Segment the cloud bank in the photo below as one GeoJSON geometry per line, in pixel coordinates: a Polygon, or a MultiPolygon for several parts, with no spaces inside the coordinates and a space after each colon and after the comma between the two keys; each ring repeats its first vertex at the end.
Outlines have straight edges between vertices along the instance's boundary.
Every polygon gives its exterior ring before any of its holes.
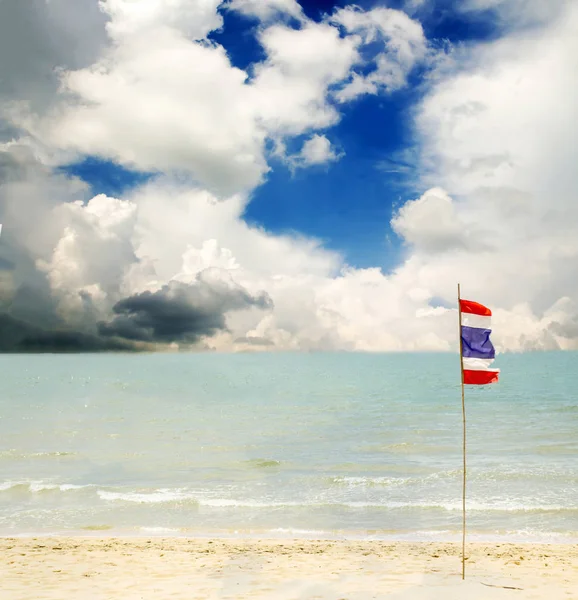
{"type": "MultiPolygon", "coordinates": [[[[391,9],[340,8],[320,22],[308,20],[294,0],[262,2],[236,0],[223,7],[218,0],[143,0],[138,11],[130,0],[81,1],[67,16],[72,26],[64,26],[64,2],[25,3],[8,0],[0,4],[0,40],[21,45],[21,65],[1,58],[0,176],[0,351],[37,351],[205,349],[224,350],[449,350],[455,347],[455,293],[458,280],[469,296],[495,306],[495,340],[500,350],[578,348],[578,233],[576,117],[577,109],[578,5],[564,2],[549,11],[537,11],[529,24],[510,21],[516,2],[494,2],[491,6],[509,26],[501,38],[438,57],[425,37],[418,16],[391,9]],[[242,216],[254,190],[266,180],[272,157],[284,156],[285,141],[303,138],[300,154],[285,160],[302,168],[340,160],[328,133],[351,104],[364,94],[386,95],[404,87],[416,68],[429,73],[412,115],[423,195],[409,199],[391,215],[391,226],[405,247],[403,260],[391,273],[351,267],[313,238],[274,234],[247,223],[242,216]],[[87,155],[109,159],[127,168],[154,173],[152,179],[119,198],[91,194],[84,182],[62,174],[58,167],[87,155]],[[265,56],[245,72],[233,65],[224,48],[206,37],[223,25],[221,10],[233,11],[257,22],[256,35],[265,56]],[[22,46],[34,34],[38,47],[22,46]]],[[[486,10],[488,3],[470,2],[467,10],[486,10]]]]}

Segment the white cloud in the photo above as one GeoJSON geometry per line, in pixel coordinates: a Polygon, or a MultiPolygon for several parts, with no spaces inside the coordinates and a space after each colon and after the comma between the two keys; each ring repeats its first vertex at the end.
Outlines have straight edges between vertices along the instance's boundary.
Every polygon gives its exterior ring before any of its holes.
{"type": "Polygon", "coordinates": [[[549,0],[546,2],[542,0],[466,0],[459,5],[459,10],[464,12],[475,11],[486,11],[491,10],[496,12],[510,28],[514,29],[527,26],[548,23],[563,13],[566,8],[570,5],[572,0],[549,0]]]}
{"type": "Polygon", "coordinates": [[[88,199],[88,186],[80,180],[53,173],[52,170],[39,163],[29,147],[17,144],[0,145],[0,221],[4,224],[3,241],[11,244],[14,240],[14,231],[18,232],[18,246],[23,249],[32,261],[44,256],[53,248],[61,233],[61,222],[51,217],[52,210],[64,203],[88,199]]]}
{"type": "Polygon", "coordinates": [[[293,166],[298,167],[306,167],[314,165],[320,165],[325,164],[339,160],[342,156],[334,151],[330,141],[326,136],[315,134],[304,142],[303,146],[300,152],[296,157],[292,157],[290,161],[293,166]]]}
{"type": "Polygon", "coordinates": [[[403,237],[407,243],[411,244],[416,252],[435,253],[464,248],[476,248],[477,241],[472,233],[470,226],[462,221],[453,201],[443,189],[429,189],[420,199],[407,201],[390,222],[394,231],[403,237]]]}
{"type": "Polygon", "coordinates": [[[110,18],[107,28],[111,36],[117,40],[121,40],[128,36],[141,35],[153,36],[161,29],[166,28],[179,31],[192,40],[202,40],[212,31],[221,27],[222,19],[217,10],[223,0],[99,0],[100,7],[110,18]]]}
{"type": "Polygon", "coordinates": [[[426,4],[427,0],[405,0],[403,4],[404,11],[411,15],[420,9],[426,4]]]}
{"type": "Polygon", "coordinates": [[[126,268],[136,260],[131,243],[136,217],[134,205],[129,202],[100,195],[93,198],[86,204],[79,202],[63,204],[55,209],[57,219],[65,228],[48,261],[38,259],[37,264],[40,271],[45,272],[55,297],[58,301],[57,312],[67,322],[75,326],[81,325],[88,319],[105,316],[115,302],[120,299],[121,287],[126,268]]]}
{"type": "Polygon", "coordinates": [[[426,139],[428,156],[439,168],[443,186],[459,193],[469,193],[481,187],[506,187],[537,191],[546,178],[553,183],[557,179],[543,170],[555,168],[563,178],[569,162],[561,157],[570,149],[567,137],[567,118],[576,114],[575,85],[567,77],[568,72],[575,67],[578,42],[571,32],[577,13],[569,11],[567,22],[553,27],[539,37],[535,33],[519,34],[479,49],[473,68],[441,81],[424,101],[417,122],[419,131],[426,139]],[[549,160],[544,148],[545,142],[557,154],[556,161],[549,160]]]}
{"type": "Polygon", "coordinates": [[[64,81],[67,90],[79,98],[46,118],[23,123],[39,137],[56,146],[116,160],[130,167],[147,170],[169,170],[190,172],[202,182],[225,194],[241,189],[249,189],[259,183],[267,169],[263,153],[264,132],[256,121],[254,108],[249,97],[250,90],[245,85],[246,73],[231,66],[224,49],[193,43],[173,31],[162,29],[155,35],[156,51],[150,52],[150,40],[147,36],[130,38],[124,43],[112,48],[104,59],[91,68],[68,73],[64,81]]]}
{"type": "Polygon", "coordinates": [[[559,305],[561,298],[578,296],[578,285],[574,276],[578,261],[576,226],[578,215],[573,191],[578,184],[573,166],[578,159],[575,147],[578,87],[571,75],[577,68],[578,45],[573,31],[578,23],[577,6],[569,7],[564,19],[550,23],[538,36],[536,31],[515,33],[503,40],[474,47],[463,68],[436,83],[419,108],[416,123],[423,150],[426,183],[441,185],[454,200],[432,201],[428,196],[404,206],[392,224],[413,246],[409,259],[396,273],[415,282],[447,302],[453,301],[455,282],[461,280],[466,294],[495,306],[495,339],[502,349],[578,347],[578,337],[563,338],[552,322],[564,323],[569,331],[576,314],[574,304],[559,305]]]}
{"type": "Polygon", "coordinates": [[[300,20],[303,19],[303,13],[301,7],[296,0],[232,0],[228,6],[231,9],[246,15],[256,17],[262,21],[266,21],[282,14],[290,16],[300,20]]]}
{"type": "Polygon", "coordinates": [[[407,76],[418,63],[427,57],[427,44],[421,24],[401,11],[387,8],[375,8],[369,11],[363,11],[354,6],[338,10],[333,16],[331,21],[344,27],[346,31],[362,36],[366,44],[378,40],[383,43],[385,49],[374,58],[375,68],[364,76],[354,75],[350,84],[339,91],[337,97],[339,101],[345,102],[365,93],[375,94],[381,91],[391,92],[404,87],[407,82],[407,76]]]}
{"type": "Polygon", "coordinates": [[[298,30],[286,26],[276,25],[264,30],[260,37],[260,41],[268,55],[267,61],[257,67],[252,92],[260,119],[272,135],[299,135],[311,129],[325,128],[336,123],[341,116],[328,100],[328,88],[346,79],[352,67],[360,59],[357,50],[358,40],[354,37],[340,37],[337,29],[327,24],[310,23],[298,30]]]}

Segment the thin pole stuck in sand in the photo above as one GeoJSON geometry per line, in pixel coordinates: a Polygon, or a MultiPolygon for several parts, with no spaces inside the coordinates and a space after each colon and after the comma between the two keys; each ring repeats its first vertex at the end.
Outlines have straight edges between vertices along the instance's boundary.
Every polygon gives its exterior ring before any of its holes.
{"type": "Polygon", "coordinates": [[[459,323],[459,345],[460,363],[461,385],[462,412],[463,430],[463,478],[462,501],[462,510],[463,514],[462,527],[462,580],[465,580],[465,550],[466,528],[466,420],[465,401],[464,382],[463,359],[462,321],[462,316],[460,300],[461,299],[460,290],[460,285],[458,282],[458,301],[459,323]]]}

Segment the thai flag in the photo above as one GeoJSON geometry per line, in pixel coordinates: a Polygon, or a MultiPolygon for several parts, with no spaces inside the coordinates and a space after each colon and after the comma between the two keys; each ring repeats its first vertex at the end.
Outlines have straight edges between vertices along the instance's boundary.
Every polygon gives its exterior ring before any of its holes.
{"type": "Polygon", "coordinates": [[[491,329],[491,309],[472,301],[460,299],[461,347],[463,384],[482,385],[498,382],[499,369],[490,369],[495,357],[495,349],[490,339],[491,329]]]}

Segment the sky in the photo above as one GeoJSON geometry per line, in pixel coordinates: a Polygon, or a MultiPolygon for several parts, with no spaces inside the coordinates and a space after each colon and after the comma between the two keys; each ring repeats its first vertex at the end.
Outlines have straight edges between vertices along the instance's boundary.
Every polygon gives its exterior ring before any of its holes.
{"type": "Polygon", "coordinates": [[[463,296],[491,306],[497,351],[578,349],[578,30],[578,0],[360,0],[357,4],[343,0],[4,0],[0,1],[0,335],[0,352],[57,352],[161,350],[266,351],[454,351],[457,347],[456,283],[460,282],[463,296]]]}

